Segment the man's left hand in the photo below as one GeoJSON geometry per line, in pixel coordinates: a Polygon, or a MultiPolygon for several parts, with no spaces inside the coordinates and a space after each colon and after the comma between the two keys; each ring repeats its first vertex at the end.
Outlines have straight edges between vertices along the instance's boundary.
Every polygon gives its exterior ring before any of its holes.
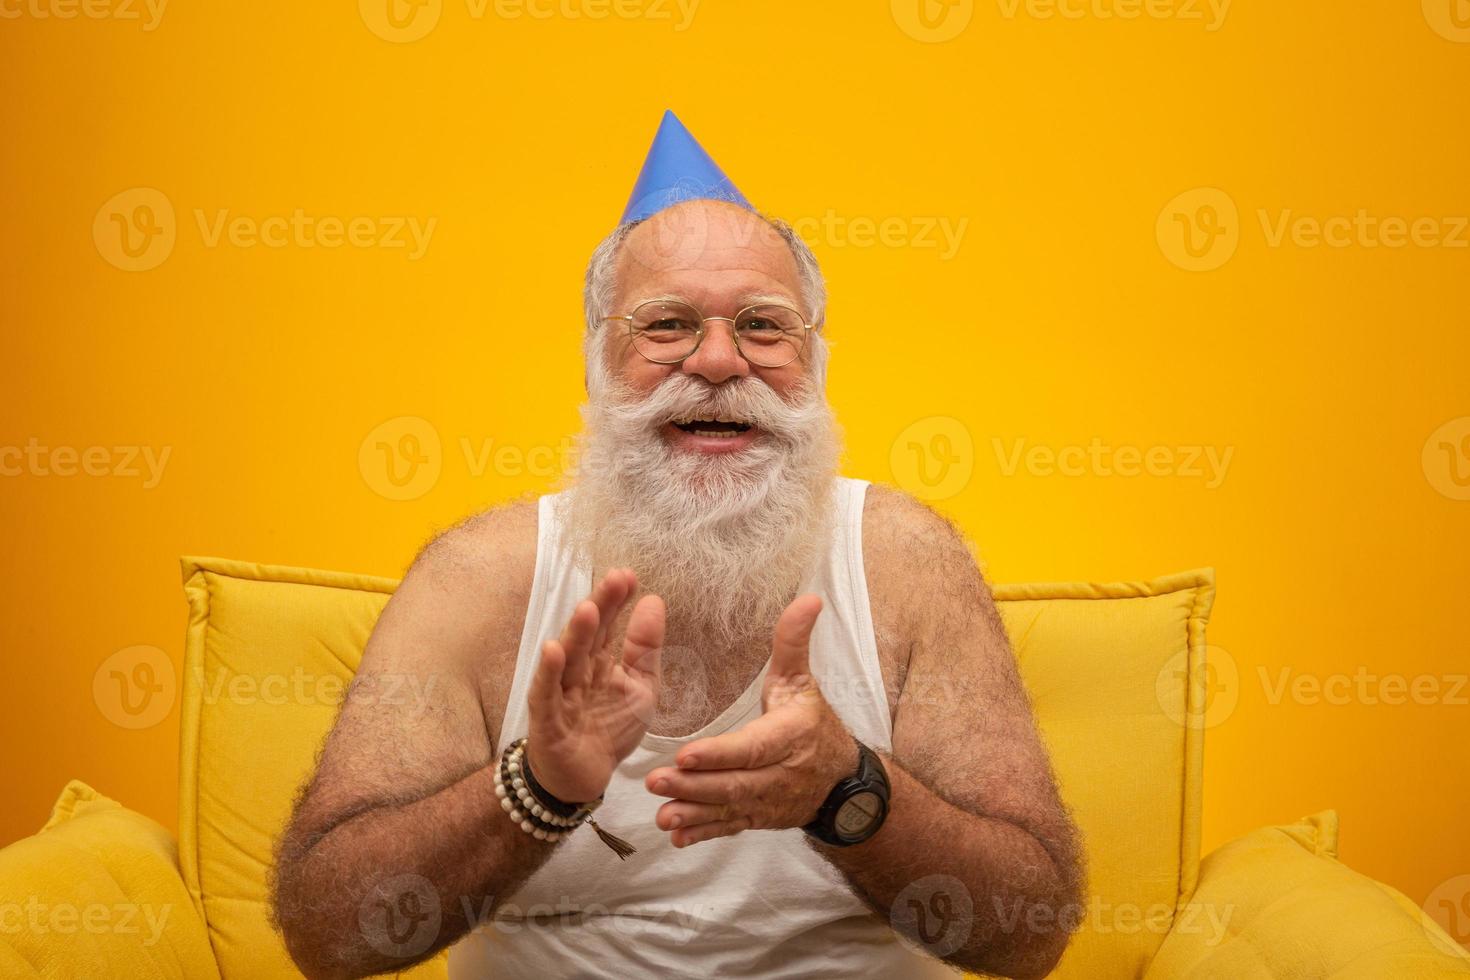
{"type": "Polygon", "coordinates": [[[656,813],[656,826],[671,833],[675,848],[752,829],[798,828],[812,821],[834,785],[857,770],[860,759],[856,743],[821,692],[809,666],[810,635],[823,604],[817,595],[798,596],[784,611],[774,629],[772,658],[762,692],[762,715],[739,730],[694,741],[676,753],[676,767],[658,767],[649,773],[644,783],[651,793],[672,798],[656,813]]]}

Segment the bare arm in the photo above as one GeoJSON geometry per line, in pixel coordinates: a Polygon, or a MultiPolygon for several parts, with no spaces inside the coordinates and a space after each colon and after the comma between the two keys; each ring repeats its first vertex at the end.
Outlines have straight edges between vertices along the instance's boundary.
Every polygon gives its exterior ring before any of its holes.
{"type": "Polygon", "coordinates": [[[845,848],[813,844],[883,916],[933,952],[966,969],[1019,977],[1044,976],[1055,966],[1077,921],[1082,877],[1080,844],[1061,800],[1009,644],[988,588],[961,537],[941,518],[904,495],[876,486],[870,488],[865,527],[865,562],[875,601],[900,612],[896,633],[910,639],[908,667],[895,718],[892,756],[883,758],[892,784],[891,814],[878,834],[863,844],[845,848]],[[920,604],[901,597],[925,596],[920,604]]]}
{"type": "MultiPolygon", "coordinates": [[[[481,683],[504,690],[490,678],[507,677],[514,663],[534,559],[535,506],[517,505],[476,518],[438,538],[420,555],[380,617],[344,705],[279,844],[273,884],[274,913],[290,953],[305,974],[315,977],[358,976],[403,968],[434,953],[467,931],[493,898],[507,894],[547,858],[555,846],[526,836],[500,810],[489,765],[501,720],[482,711],[481,683]],[[415,694],[406,700],[374,697],[391,684],[415,694]]],[[[501,701],[485,699],[498,716],[501,701]]]]}
{"type": "MultiPolygon", "coordinates": [[[[360,976],[405,968],[458,939],[497,908],[559,845],[535,838],[506,816],[496,792],[492,767],[535,563],[535,506],[519,505],[478,517],[437,540],[422,554],[380,618],[342,711],[279,845],[273,885],[274,913],[289,952],[304,972],[313,977],[360,976]],[[391,678],[397,688],[419,693],[408,705],[371,696],[391,678]]],[[[600,795],[618,764],[640,740],[657,699],[665,611],[658,596],[643,596],[630,616],[619,661],[612,656],[609,630],[637,588],[636,577],[627,569],[611,569],[576,608],[558,639],[544,639],[528,694],[530,753],[543,786],[567,802],[586,802],[600,795]]]]}

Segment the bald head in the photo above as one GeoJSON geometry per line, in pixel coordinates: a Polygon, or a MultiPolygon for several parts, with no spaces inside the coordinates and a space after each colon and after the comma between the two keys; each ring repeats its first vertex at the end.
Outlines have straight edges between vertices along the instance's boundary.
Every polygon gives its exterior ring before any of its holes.
{"type": "Polygon", "coordinates": [[[803,303],[801,280],[794,254],[774,227],[757,213],[727,202],[694,201],[676,205],[635,226],[624,241],[615,266],[614,304],[630,307],[645,298],[676,295],[712,316],[732,316],[752,299],[780,299],[800,310],[803,303]]]}
{"type": "Polygon", "coordinates": [[[810,250],[786,224],[727,201],[695,200],[672,206],[643,221],[620,227],[601,244],[589,262],[585,298],[589,331],[587,347],[590,389],[598,375],[606,371],[640,389],[652,386],[674,371],[695,372],[714,385],[733,377],[756,376],[781,392],[802,375],[820,382],[825,353],[820,337],[813,337],[799,360],[779,369],[754,368],[740,357],[726,323],[710,322],[710,332],[697,353],[681,365],[654,365],[642,361],[602,317],[625,315],[640,303],[655,299],[677,299],[696,307],[707,317],[734,317],[740,310],[758,303],[781,303],[798,311],[810,323],[822,322],[826,297],[820,269],[810,250]]]}

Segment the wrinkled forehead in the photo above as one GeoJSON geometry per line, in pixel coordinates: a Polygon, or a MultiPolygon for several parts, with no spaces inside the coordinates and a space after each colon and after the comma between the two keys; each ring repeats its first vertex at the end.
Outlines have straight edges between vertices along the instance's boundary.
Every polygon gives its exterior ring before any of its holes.
{"type": "Polygon", "coordinates": [[[663,210],[634,228],[620,249],[617,266],[618,296],[624,303],[654,296],[676,296],[711,307],[705,312],[715,314],[714,307],[739,302],[743,297],[785,298],[799,305],[801,297],[799,271],[791,249],[774,227],[752,211],[726,202],[692,201],[663,210]]]}

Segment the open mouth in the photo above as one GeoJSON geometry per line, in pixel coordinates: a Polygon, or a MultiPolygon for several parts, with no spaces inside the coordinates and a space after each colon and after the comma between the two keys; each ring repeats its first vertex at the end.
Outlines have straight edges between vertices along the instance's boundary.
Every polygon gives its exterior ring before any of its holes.
{"type": "Polygon", "coordinates": [[[720,438],[733,438],[752,428],[749,424],[727,419],[684,419],[673,421],[674,426],[685,432],[701,436],[720,438]]]}

